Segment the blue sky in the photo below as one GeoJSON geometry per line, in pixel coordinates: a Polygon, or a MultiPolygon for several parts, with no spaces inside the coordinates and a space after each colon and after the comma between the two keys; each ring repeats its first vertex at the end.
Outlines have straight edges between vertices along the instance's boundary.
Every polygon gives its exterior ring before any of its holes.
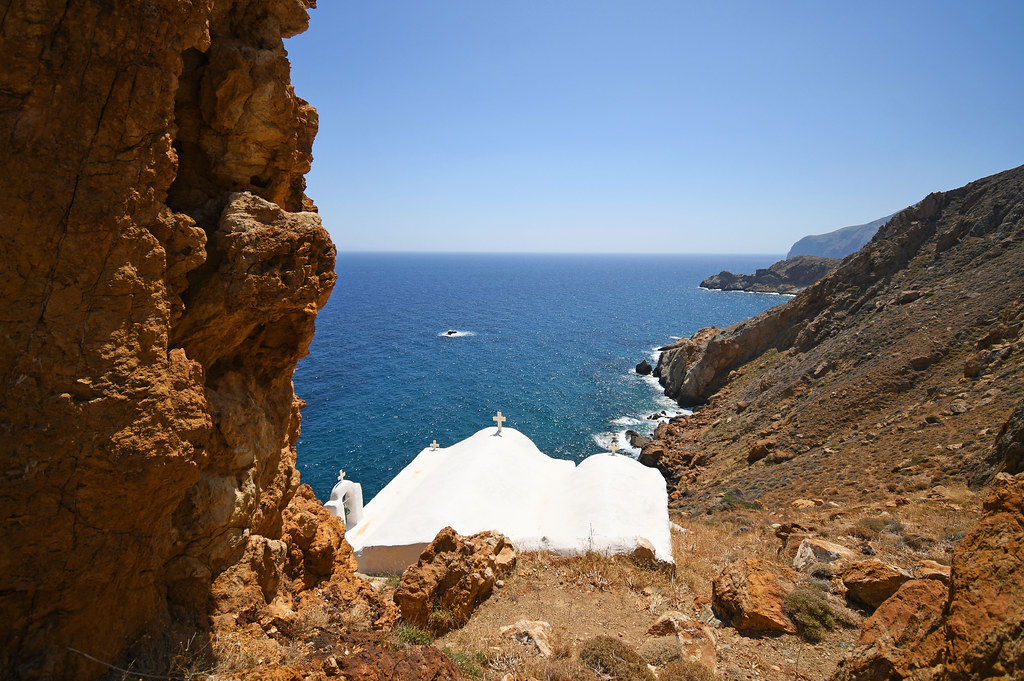
{"type": "Polygon", "coordinates": [[[319,110],[320,125],[308,187],[340,251],[784,253],[797,238],[883,217],[927,195],[1024,163],[1024,2],[714,2],[590,0],[496,2],[484,0],[321,0],[306,33],[286,41],[296,92],[319,110]]]}

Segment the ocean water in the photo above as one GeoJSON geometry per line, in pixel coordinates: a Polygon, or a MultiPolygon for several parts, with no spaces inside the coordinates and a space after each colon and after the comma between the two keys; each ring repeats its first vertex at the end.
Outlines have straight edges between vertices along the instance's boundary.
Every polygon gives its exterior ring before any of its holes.
{"type": "Polygon", "coordinates": [[[614,438],[626,450],[625,430],[650,433],[658,423],[646,417],[662,410],[674,415],[682,410],[663,396],[654,379],[637,376],[633,367],[644,358],[654,363],[657,348],[708,325],[727,326],[788,300],[783,296],[702,290],[697,286],[704,277],[722,270],[749,272],[778,260],[777,256],[749,256],[341,254],[338,259],[338,281],[329,303],[321,310],[309,356],[301,361],[294,376],[295,392],[306,401],[298,450],[298,469],[320,498],[326,501],[340,469],[361,485],[368,501],[433,439],[445,447],[495,423],[491,419],[499,409],[507,419],[504,425],[522,431],[549,455],[578,461],[605,448],[614,438]]]}

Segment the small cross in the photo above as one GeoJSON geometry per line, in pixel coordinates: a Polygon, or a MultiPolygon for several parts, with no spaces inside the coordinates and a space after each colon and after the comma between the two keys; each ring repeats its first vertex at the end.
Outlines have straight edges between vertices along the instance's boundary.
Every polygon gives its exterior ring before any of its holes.
{"type": "Polygon", "coordinates": [[[502,424],[506,419],[499,410],[496,416],[491,419],[497,423],[497,433],[495,434],[500,434],[502,429],[502,424]]]}
{"type": "Polygon", "coordinates": [[[343,469],[339,469],[338,481],[340,482],[344,480],[345,478],[345,473],[343,469]]]}
{"type": "Polygon", "coordinates": [[[430,450],[434,450],[438,449],[438,444],[436,440],[436,438],[430,445],[430,450]]]}
{"type": "Polygon", "coordinates": [[[610,444],[608,448],[611,454],[616,454],[618,449],[616,440],[614,436],[613,436],[610,444]]]}

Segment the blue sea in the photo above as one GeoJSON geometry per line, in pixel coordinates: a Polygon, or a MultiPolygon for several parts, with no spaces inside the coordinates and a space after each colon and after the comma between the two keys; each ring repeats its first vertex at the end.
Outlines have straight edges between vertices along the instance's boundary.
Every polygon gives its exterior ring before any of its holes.
{"type": "Polygon", "coordinates": [[[340,254],[337,263],[338,280],[329,303],[320,311],[309,356],[301,361],[294,376],[295,393],[306,401],[298,446],[298,469],[320,498],[326,501],[340,469],[361,485],[368,501],[433,440],[446,447],[494,423],[491,418],[500,410],[507,419],[504,425],[522,431],[550,456],[578,460],[605,449],[614,439],[623,450],[627,428],[650,434],[658,423],[646,417],[657,412],[680,413],[680,408],[662,395],[655,380],[638,376],[633,367],[645,358],[654,366],[657,348],[708,325],[727,326],[788,300],[783,296],[703,290],[697,286],[704,277],[724,270],[747,273],[775,262],[780,256],[364,254],[340,254]]]}

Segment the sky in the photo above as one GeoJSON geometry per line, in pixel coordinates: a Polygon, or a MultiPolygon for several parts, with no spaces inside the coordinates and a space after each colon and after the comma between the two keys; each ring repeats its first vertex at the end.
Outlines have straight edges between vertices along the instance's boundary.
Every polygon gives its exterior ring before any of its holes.
{"type": "Polygon", "coordinates": [[[646,0],[491,0],[321,0],[307,32],[286,41],[296,93],[318,108],[320,125],[307,187],[340,251],[631,253],[785,253],[798,238],[884,217],[926,196],[1024,163],[1024,2],[987,0],[983,2],[701,2],[646,0]]]}

